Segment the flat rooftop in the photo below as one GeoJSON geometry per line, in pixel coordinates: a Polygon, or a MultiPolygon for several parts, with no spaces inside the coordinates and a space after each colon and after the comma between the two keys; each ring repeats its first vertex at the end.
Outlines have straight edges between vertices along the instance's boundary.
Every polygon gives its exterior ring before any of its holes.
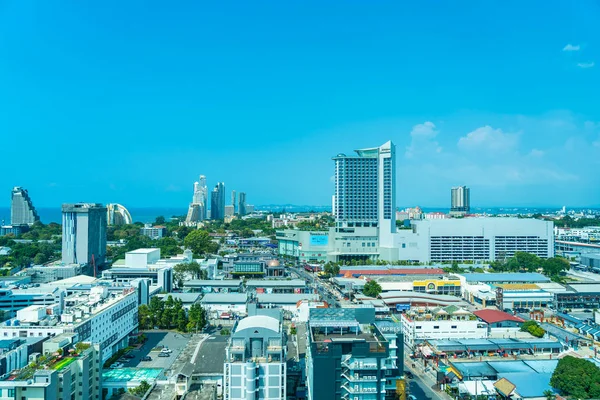
{"type": "Polygon", "coordinates": [[[527,283],[548,282],[552,281],[549,278],[539,273],[465,273],[460,275],[465,277],[467,282],[504,283],[527,283]]]}
{"type": "Polygon", "coordinates": [[[214,336],[208,337],[201,345],[194,364],[195,366],[194,373],[211,375],[223,373],[223,365],[225,358],[229,336],[214,336]]]}
{"type": "Polygon", "coordinates": [[[184,281],[184,287],[237,287],[241,285],[243,281],[241,280],[190,280],[188,281],[184,281]]]}
{"type": "Polygon", "coordinates": [[[254,279],[256,280],[249,280],[245,283],[247,287],[305,287],[307,283],[303,280],[299,279],[285,280],[286,279],[274,280],[270,279],[260,280],[254,279]]]}
{"type": "Polygon", "coordinates": [[[126,253],[127,254],[148,254],[161,250],[158,248],[141,248],[139,249],[133,250],[126,253]]]}
{"type": "Polygon", "coordinates": [[[146,381],[149,383],[154,382],[163,370],[159,368],[119,368],[115,369],[102,370],[102,381],[106,383],[115,382],[127,382],[132,381],[137,382],[146,381]]]}

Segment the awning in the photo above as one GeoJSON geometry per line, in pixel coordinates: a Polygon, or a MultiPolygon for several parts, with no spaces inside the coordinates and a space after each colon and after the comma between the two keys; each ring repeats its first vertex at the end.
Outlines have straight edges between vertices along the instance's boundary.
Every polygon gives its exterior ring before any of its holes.
{"type": "Polygon", "coordinates": [[[433,352],[432,351],[428,346],[424,346],[422,347],[421,348],[421,353],[426,357],[427,357],[431,356],[433,352]]]}

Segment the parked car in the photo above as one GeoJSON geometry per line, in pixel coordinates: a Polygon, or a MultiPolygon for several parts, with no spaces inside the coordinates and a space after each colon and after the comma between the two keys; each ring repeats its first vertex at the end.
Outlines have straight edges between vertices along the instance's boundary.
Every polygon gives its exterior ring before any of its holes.
{"type": "Polygon", "coordinates": [[[405,375],[406,377],[411,379],[415,377],[414,376],[410,371],[405,371],[405,375]]]}
{"type": "Polygon", "coordinates": [[[131,354],[126,354],[125,353],[124,358],[130,359],[134,359],[135,357],[135,355],[131,354]]]}
{"type": "Polygon", "coordinates": [[[150,356],[146,356],[142,358],[141,361],[152,361],[152,357],[150,356]]]}
{"type": "Polygon", "coordinates": [[[125,365],[121,364],[123,363],[117,362],[113,364],[109,367],[112,369],[122,368],[125,365]]]}
{"type": "Polygon", "coordinates": [[[584,309],[583,312],[586,313],[590,313],[593,311],[589,309],[584,309]]]}
{"type": "Polygon", "coordinates": [[[417,400],[417,397],[413,395],[408,395],[407,399],[410,400],[417,400]]]}
{"type": "Polygon", "coordinates": [[[158,355],[158,357],[170,357],[170,354],[167,352],[160,352],[158,355]]]}
{"type": "Polygon", "coordinates": [[[161,353],[170,353],[168,354],[172,353],[172,350],[169,349],[165,347],[161,349],[161,353]]]}

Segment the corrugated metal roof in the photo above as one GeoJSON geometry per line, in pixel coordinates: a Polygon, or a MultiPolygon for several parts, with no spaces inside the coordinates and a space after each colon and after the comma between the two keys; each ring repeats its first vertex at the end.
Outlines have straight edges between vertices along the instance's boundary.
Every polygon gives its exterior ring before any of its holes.
{"type": "Polygon", "coordinates": [[[527,283],[538,282],[550,282],[551,280],[547,277],[538,273],[466,273],[461,275],[465,277],[468,282],[490,282],[488,283],[497,282],[499,283],[504,282],[523,282],[527,283]]]}
{"type": "Polygon", "coordinates": [[[202,298],[201,303],[214,303],[218,304],[220,303],[227,304],[242,303],[246,303],[247,299],[247,293],[208,293],[202,298]]]}

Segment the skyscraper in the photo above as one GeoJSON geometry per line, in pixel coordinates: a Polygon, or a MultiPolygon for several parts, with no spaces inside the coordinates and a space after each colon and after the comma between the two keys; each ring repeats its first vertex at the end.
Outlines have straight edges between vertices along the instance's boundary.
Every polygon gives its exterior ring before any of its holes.
{"type": "Polygon", "coordinates": [[[459,186],[451,188],[451,213],[458,214],[465,214],[470,212],[470,189],[466,186],[459,186]]]}
{"type": "Polygon", "coordinates": [[[395,145],[389,141],[379,147],[356,150],[357,155],[351,156],[340,154],[333,158],[335,162],[335,179],[334,212],[336,219],[336,226],[340,228],[357,227],[376,227],[385,232],[395,233],[395,145]]]}
{"type": "Polygon", "coordinates": [[[235,214],[236,200],[236,191],[234,190],[232,190],[231,195],[231,204],[233,208],[233,214],[235,214]]]}
{"type": "Polygon", "coordinates": [[[68,264],[72,263],[81,264],[91,264],[93,258],[96,268],[105,263],[106,249],[107,208],[98,203],[77,203],[75,204],[62,204],[62,262],[68,264]]]}
{"type": "Polygon", "coordinates": [[[206,182],[206,176],[202,175],[200,175],[199,180],[199,188],[202,202],[201,203],[203,206],[201,210],[201,214],[202,220],[206,220],[207,218],[208,204],[208,190],[206,182]]]}
{"type": "Polygon", "coordinates": [[[32,225],[37,221],[39,221],[39,217],[34,207],[26,189],[19,187],[15,187],[12,189],[11,202],[11,225],[32,225]]]}
{"type": "Polygon", "coordinates": [[[239,195],[238,212],[240,216],[243,216],[247,214],[246,205],[246,193],[244,192],[240,192],[239,195]]]}
{"type": "Polygon", "coordinates": [[[224,219],[225,213],[225,186],[223,182],[219,182],[212,191],[211,196],[211,219],[216,220],[220,219],[224,219]]]}
{"type": "Polygon", "coordinates": [[[335,165],[335,190],[333,198],[333,211],[336,221],[333,238],[332,250],[329,256],[334,256],[336,260],[364,259],[393,258],[397,252],[393,237],[396,231],[395,214],[395,145],[389,141],[379,147],[356,150],[356,155],[339,154],[333,158],[335,165]]]}
{"type": "Polygon", "coordinates": [[[115,204],[107,204],[107,219],[108,225],[112,225],[115,226],[119,225],[132,224],[133,222],[131,215],[127,209],[123,206],[119,204],[113,203],[115,204]]]}
{"type": "Polygon", "coordinates": [[[186,222],[192,224],[206,219],[207,210],[208,206],[207,201],[207,195],[206,178],[204,175],[200,175],[199,181],[194,183],[194,189],[192,203],[191,202],[188,209],[188,213],[186,218],[186,222]]]}

